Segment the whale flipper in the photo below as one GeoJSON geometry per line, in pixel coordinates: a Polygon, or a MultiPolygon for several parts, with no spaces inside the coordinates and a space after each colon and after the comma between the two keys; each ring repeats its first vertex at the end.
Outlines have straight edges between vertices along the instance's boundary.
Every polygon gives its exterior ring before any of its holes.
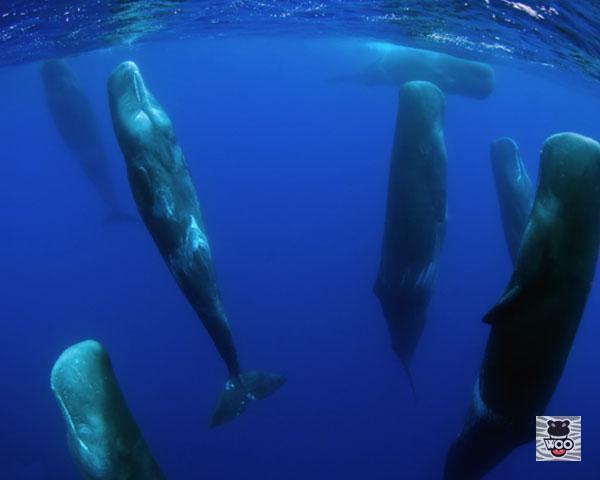
{"type": "Polygon", "coordinates": [[[490,325],[502,323],[511,317],[510,313],[514,312],[522,302],[527,300],[527,295],[523,295],[524,290],[520,285],[514,284],[504,295],[497,304],[493,306],[487,314],[483,318],[483,322],[490,325]]]}
{"type": "Polygon", "coordinates": [[[230,378],[227,382],[224,390],[221,394],[210,422],[211,428],[233,420],[246,410],[251,402],[263,399],[273,393],[286,382],[286,378],[281,375],[251,371],[242,374],[237,378],[230,378]]]}
{"type": "MultiPolygon", "coordinates": [[[[528,225],[524,237],[525,241],[519,255],[527,258],[528,262],[525,267],[521,266],[511,280],[505,292],[499,302],[483,317],[483,322],[489,324],[504,323],[514,317],[513,313],[525,309],[531,295],[536,292],[544,289],[544,281],[551,272],[547,271],[552,262],[549,243],[551,236],[551,232],[547,223],[548,218],[543,218],[537,225],[528,225]],[[535,242],[530,239],[542,237],[542,239],[535,242]]],[[[551,217],[547,213],[546,217],[551,217]]]]}

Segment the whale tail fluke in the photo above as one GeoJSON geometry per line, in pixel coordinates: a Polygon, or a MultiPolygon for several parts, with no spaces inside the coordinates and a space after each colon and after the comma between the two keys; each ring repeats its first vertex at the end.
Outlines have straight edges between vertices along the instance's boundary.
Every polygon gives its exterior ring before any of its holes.
{"type": "Polygon", "coordinates": [[[139,221],[138,217],[134,215],[124,212],[117,210],[112,211],[105,217],[104,222],[106,224],[117,224],[136,223],[139,221]]]}
{"type": "Polygon", "coordinates": [[[234,419],[244,412],[253,401],[263,399],[270,395],[278,389],[286,382],[286,378],[280,375],[260,372],[251,371],[243,373],[237,378],[231,378],[227,381],[224,391],[222,392],[210,422],[210,427],[218,426],[234,419]]]}

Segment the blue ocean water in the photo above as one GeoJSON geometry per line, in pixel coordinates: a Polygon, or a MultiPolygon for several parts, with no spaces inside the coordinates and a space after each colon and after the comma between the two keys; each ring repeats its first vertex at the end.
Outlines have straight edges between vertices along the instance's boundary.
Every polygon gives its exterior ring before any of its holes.
{"type": "MultiPolygon", "coordinates": [[[[235,35],[221,35],[214,25],[210,35],[195,36],[187,23],[180,39],[172,24],[156,39],[112,43],[91,42],[67,60],[90,98],[99,121],[119,201],[128,212],[135,213],[122,156],[113,134],[106,93],[106,78],[122,60],[136,61],[149,87],[171,117],[198,190],[220,286],[243,367],[286,373],[289,382],[273,396],[254,405],[238,420],[213,430],[206,426],[227,373],[208,336],[177,287],[143,224],[106,225],[105,208],[57,133],[46,104],[38,60],[80,50],[77,41],[62,50],[22,43],[2,51],[5,67],[0,72],[2,151],[0,201],[0,268],[2,275],[0,373],[0,479],[79,479],[67,447],[64,423],[49,386],[49,373],[56,358],[67,346],[90,337],[101,341],[110,354],[120,385],[155,457],[168,479],[440,479],[448,446],[461,430],[489,330],[480,319],[498,300],[513,270],[502,231],[489,156],[490,141],[507,134],[516,140],[532,179],[537,177],[540,146],[553,133],[569,130],[600,139],[600,97],[593,62],[579,65],[548,47],[543,58],[557,60],[555,69],[533,66],[526,56],[507,57],[463,48],[463,55],[490,61],[496,70],[496,90],[486,101],[448,95],[444,135],[448,152],[448,224],[437,286],[429,310],[429,319],[414,360],[415,401],[404,372],[390,348],[387,328],[372,287],[379,261],[389,164],[399,89],[334,83],[327,80],[347,65],[349,52],[340,55],[338,33],[349,34],[341,27],[327,36],[327,17],[320,17],[313,31],[284,32],[279,21],[244,35],[244,22],[236,23],[235,35]]],[[[600,388],[595,376],[600,358],[596,344],[600,292],[595,282],[565,372],[547,410],[549,414],[583,416],[583,462],[536,463],[533,443],[520,447],[486,477],[492,479],[593,479],[600,468],[600,388]]],[[[590,55],[597,49],[586,33],[576,44],[590,55]]],[[[346,2],[330,2],[325,11],[341,10],[346,2]]],[[[594,2],[581,2],[582,10],[594,13],[594,2]]],[[[453,42],[453,54],[464,47],[453,42]]]]}

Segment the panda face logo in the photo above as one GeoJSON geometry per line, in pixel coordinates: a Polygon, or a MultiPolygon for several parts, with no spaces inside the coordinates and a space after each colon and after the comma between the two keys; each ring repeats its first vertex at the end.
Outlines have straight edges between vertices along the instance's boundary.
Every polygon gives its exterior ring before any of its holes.
{"type": "Polygon", "coordinates": [[[558,461],[581,462],[582,446],[582,416],[536,416],[535,426],[536,432],[536,442],[535,449],[536,461],[558,461]]]}

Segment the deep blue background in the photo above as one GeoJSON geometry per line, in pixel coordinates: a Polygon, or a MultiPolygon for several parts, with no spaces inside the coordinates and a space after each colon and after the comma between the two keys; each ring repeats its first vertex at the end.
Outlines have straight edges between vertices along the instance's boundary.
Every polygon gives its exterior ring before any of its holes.
{"type": "MultiPolygon", "coordinates": [[[[105,208],[58,135],[47,109],[37,63],[0,70],[0,129],[2,141],[0,168],[0,290],[0,479],[78,479],[67,450],[63,420],[49,387],[49,371],[62,350],[81,339],[96,338],[107,348],[128,403],[168,479],[440,479],[447,447],[461,429],[489,329],[480,318],[498,299],[512,270],[502,234],[489,158],[489,142],[500,136],[511,135],[519,144],[532,177],[537,177],[538,154],[545,137],[567,129],[598,138],[600,101],[572,80],[556,83],[503,66],[497,69],[497,90],[486,102],[448,96],[445,134],[448,153],[448,226],[437,290],[430,307],[429,322],[413,362],[418,401],[414,402],[402,369],[390,348],[384,321],[371,287],[377,270],[385,204],[388,166],[397,105],[397,89],[334,84],[325,80],[343,66],[337,50],[317,41],[238,39],[155,44],[87,54],[69,61],[96,107],[121,204],[134,213],[122,158],[112,132],[105,90],[106,77],[119,62],[129,59],[138,62],[147,84],[172,118],[198,189],[222,293],[244,367],[286,373],[290,382],[280,391],[225,427],[209,430],[207,424],[227,373],[205,331],[175,284],[143,225],[105,225],[105,208]]],[[[600,387],[597,381],[600,292],[595,285],[565,372],[547,414],[583,416],[583,463],[536,463],[533,443],[516,450],[488,478],[588,479],[600,468],[600,387]]]]}

